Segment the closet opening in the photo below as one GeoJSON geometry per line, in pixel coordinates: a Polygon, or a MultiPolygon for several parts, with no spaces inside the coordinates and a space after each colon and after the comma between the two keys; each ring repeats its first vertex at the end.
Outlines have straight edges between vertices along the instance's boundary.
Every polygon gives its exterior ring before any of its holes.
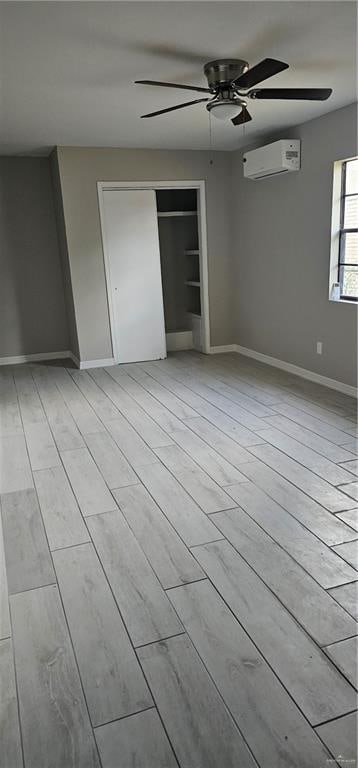
{"type": "Polygon", "coordinates": [[[156,190],[157,210],[164,311],[167,351],[192,348],[202,351],[201,275],[198,218],[198,189],[174,189],[156,190]]]}
{"type": "Polygon", "coordinates": [[[194,349],[206,353],[210,351],[205,189],[205,181],[171,182],[98,182],[98,192],[107,293],[114,362],[119,363],[159,359],[165,357],[168,351],[194,349]]]}

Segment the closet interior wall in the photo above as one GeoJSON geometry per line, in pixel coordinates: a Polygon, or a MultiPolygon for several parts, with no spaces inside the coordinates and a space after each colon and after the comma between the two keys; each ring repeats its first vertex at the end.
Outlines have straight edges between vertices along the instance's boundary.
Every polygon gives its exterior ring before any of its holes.
{"type": "MultiPolygon", "coordinates": [[[[156,191],[157,200],[158,222],[165,322],[166,335],[187,332],[192,333],[194,323],[201,319],[201,294],[199,242],[198,229],[198,212],[197,189],[166,189],[156,191]]],[[[196,333],[196,346],[200,347],[200,339],[196,333]]],[[[193,346],[193,339],[187,346],[193,346]]]]}

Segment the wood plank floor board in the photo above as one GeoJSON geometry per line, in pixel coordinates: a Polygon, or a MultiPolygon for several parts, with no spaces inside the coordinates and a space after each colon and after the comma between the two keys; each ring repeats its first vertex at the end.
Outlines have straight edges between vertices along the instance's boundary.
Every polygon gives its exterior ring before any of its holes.
{"type": "MultiPolygon", "coordinates": [[[[102,369],[92,369],[91,376],[98,385],[113,402],[121,414],[125,418],[146,444],[152,448],[170,444],[172,441],[168,435],[138,404],[109,374],[108,372],[102,369]]],[[[116,417],[114,421],[118,421],[120,417],[116,417]]]]}
{"type": "Polygon", "coordinates": [[[358,531],[358,508],[354,508],[356,509],[349,510],[345,512],[339,513],[337,513],[337,517],[342,520],[348,525],[352,527],[355,531],[358,531]]]}
{"type": "Polygon", "coordinates": [[[13,372],[23,425],[26,426],[30,424],[44,422],[46,419],[42,404],[31,373],[31,366],[14,366],[13,372]]]}
{"type": "Polygon", "coordinates": [[[357,740],[358,728],[357,713],[355,712],[326,724],[319,726],[316,730],[322,740],[327,746],[341,768],[347,768],[347,765],[354,765],[357,758],[357,740]]]}
{"type": "Polygon", "coordinates": [[[49,423],[57,446],[59,451],[84,447],[84,441],[70,412],[55,383],[49,375],[47,368],[43,366],[33,366],[32,373],[35,382],[49,423]]]}
{"type": "Polygon", "coordinates": [[[241,357],[238,367],[237,361],[225,356],[224,360],[220,355],[220,360],[212,359],[212,365],[215,365],[217,377],[236,390],[240,393],[243,393],[260,403],[270,408],[274,404],[282,401],[284,394],[284,390],[280,387],[271,384],[261,376],[257,370],[253,372],[243,366],[241,357]]]}
{"type": "Polygon", "coordinates": [[[345,564],[337,554],[288,513],[272,499],[252,483],[247,483],[229,487],[229,491],[233,498],[262,529],[268,534],[325,589],[355,580],[356,576],[353,568],[345,564]]]}
{"type": "Polygon", "coordinates": [[[37,422],[25,426],[25,436],[31,467],[33,471],[59,466],[61,462],[50,428],[47,422],[37,422]]]}
{"type": "Polygon", "coordinates": [[[272,445],[329,483],[336,486],[345,483],[351,482],[353,477],[351,473],[308,447],[304,446],[293,438],[285,434],[274,428],[265,429],[260,430],[258,433],[264,440],[272,445]]]}
{"type": "Polygon", "coordinates": [[[120,765],[126,768],[177,768],[178,765],[156,709],[149,709],[144,712],[139,713],[120,721],[109,723],[96,729],[95,733],[103,768],[119,768],[118,758],[120,754],[120,765]]]}
{"type": "MultiPolygon", "coordinates": [[[[297,423],[284,416],[276,416],[263,419],[266,426],[279,430],[289,436],[333,462],[348,462],[352,458],[352,454],[341,446],[335,444],[297,423]]],[[[344,466],[347,470],[352,471],[348,466],[344,466]]]]}
{"type": "Polygon", "coordinates": [[[155,381],[140,365],[123,365],[123,370],[152,395],[179,419],[182,420],[196,416],[196,412],[188,405],[184,403],[174,394],[170,392],[158,382],[155,381]]]}
{"type": "Polygon", "coordinates": [[[141,466],[151,465],[158,462],[158,458],[153,451],[144,441],[127,420],[122,416],[110,422],[106,422],[106,427],[109,432],[126,459],[135,470],[141,466]]]}
{"type": "Polygon", "coordinates": [[[61,452],[61,457],[67,474],[82,513],[86,517],[91,515],[109,511],[116,509],[116,505],[112,496],[88,450],[82,449],[70,450],[61,452]]]}
{"type": "MultiPolygon", "coordinates": [[[[234,378],[236,383],[247,386],[250,385],[251,393],[255,390],[260,393],[260,397],[271,397],[271,402],[281,400],[284,392],[281,386],[277,386],[260,377],[257,367],[254,372],[243,365],[241,360],[238,367],[237,360],[230,360],[230,371],[234,378]]],[[[196,353],[177,353],[175,356],[168,359],[168,363],[173,371],[173,375],[177,372],[182,374],[185,369],[190,368],[194,377],[199,365],[203,368],[205,364],[204,360],[199,360],[199,355],[196,353]],[[192,363],[187,362],[191,356],[192,363]]],[[[220,366],[222,371],[223,360],[220,355],[220,366]]],[[[208,362],[210,367],[214,361],[210,358],[208,362]]],[[[207,371],[206,365],[203,373],[207,371]]],[[[267,400],[265,404],[269,404],[267,400]]],[[[260,402],[265,402],[261,399],[260,402]]]]}
{"type": "Polygon", "coordinates": [[[227,356],[220,355],[220,359],[218,362],[216,359],[210,360],[211,365],[215,365],[215,373],[219,380],[224,382],[236,391],[246,395],[260,403],[269,407],[282,399],[282,392],[261,381],[256,374],[255,378],[251,375],[245,374],[241,367],[234,366],[227,356]]]}
{"type": "Polygon", "coordinates": [[[336,413],[321,405],[316,404],[309,401],[292,393],[290,393],[285,396],[285,402],[286,402],[311,415],[335,427],[340,430],[349,432],[355,425],[355,419],[345,415],[343,416],[336,413]]]}
{"type": "Polygon", "coordinates": [[[353,454],[358,454],[358,440],[355,438],[350,438],[349,440],[343,443],[342,442],[342,447],[353,454]]]}
{"type": "Polygon", "coordinates": [[[0,768],[22,768],[23,764],[20,732],[18,714],[18,709],[15,678],[15,674],[11,639],[5,639],[0,641],[0,743],[1,747],[0,752],[0,768]]]}
{"type": "Polygon", "coordinates": [[[118,417],[119,412],[116,406],[98,385],[88,372],[73,369],[68,371],[77,386],[96,413],[103,422],[109,421],[118,417]]]}
{"type": "Polygon", "coordinates": [[[212,518],[215,524],[227,539],[305,629],[316,641],[320,645],[326,645],[351,636],[358,632],[358,625],[306,571],[280,546],[241,509],[217,513],[212,518]]]}
{"type": "Polygon", "coordinates": [[[149,492],[187,546],[199,544],[219,538],[217,529],[202,510],[164,466],[159,462],[154,465],[138,468],[138,475],[149,492]]]}
{"type": "Polygon", "coordinates": [[[18,401],[17,392],[15,386],[13,375],[11,370],[2,371],[0,382],[0,437],[19,434],[23,433],[22,423],[18,401]]]}
{"type": "Polygon", "coordinates": [[[356,501],[358,501],[358,481],[354,481],[347,484],[343,485],[340,486],[340,490],[356,501]]]}
{"type": "Polygon", "coordinates": [[[71,635],[92,723],[95,726],[142,710],[152,705],[152,699],[125,629],[114,599],[92,544],[85,544],[80,546],[55,551],[53,555],[58,582],[71,635]]]}
{"type": "Polygon", "coordinates": [[[259,418],[268,417],[274,413],[271,409],[266,406],[259,403],[251,397],[246,395],[215,377],[211,377],[207,381],[207,385],[218,393],[232,401],[253,415],[259,418]]]}
{"type": "Polygon", "coordinates": [[[355,538],[354,531],[342,521],[332,514],[279,474],[260,462],[251,462],[240,467],[243,474],[307,528],[329,546],[349,541],[355,538]]]}
{"type": "Polygon", "coordinates": [[[175,375],[183,383],[187,383],[190,388],[210,404],[218,409],[236,421],[241,425],[246,428],[254,431],[261,428],[262,425],[260,419],[248,411],[219,393],[216,392],[207,385],[204,379],[196,375],[192,376],[189,372],[185,371],[175,375]]]}
{"type": "MultiPolygon", "coordinates": [[[[21,417],[17,401],[12,401],[4,402],[4,398],[0,405],[0,437],[11,435],[23,434],[21,417]]],[[[0,397],[4,396],[0,393],[0,397]]]]}
{"type": "Polygon", "coordinates": [[[248,450],[237,443],[229,436],[205,419],[200,417],[186,421],[187,426],[209,446],[214,449],[233,466],[239,469],[241,464],[256,460],[248,450]]]}
{"type": "Polygon", "coordinates": [[[274,766],[278,768],[309,768],[313,765],[324,765],[328,755],[314,732],[257,649],[210,583],[205,580],[194,584],[180,587],[170,591],[170,598],[198,652],[260,766],[274,766]]]}
{"type": "Polygon", "coordinates": [[[204,405],[200,406],[197,410],[198,415],[205,419],[218,429],[237,443],[243,448],[247,448],[264,443],[263,439],[254,432],[236,421],[232,418],[208,402],[204,402],[204,405]]]}
{"type": "Polygon", "coordinates": [[[217,768],[221,766],[228,768],[254,768],[255,763],[240,734],[225,707],[201,660],[187,637],[185,635],[139,649],[138,655],[159,710],[162,719],[178,759],[181,768],[217,768]]]}
{"type": "Polygon", "coordinates": [[[338,391],[313,382],[296,375],[290,375],[286,380],[286,384],[284,388],[286,394],[293,395],[308,404],[315,405],[347,418],[355,419],[356,413],[356,405],[355,398],[338,391]]]}
{"type": "Polygon", "coordinates": [[[356,475],[358,475],[358,459],[349,459],[351,460],[343,461],[342,466],[350,472],[356,475]]]}
{"type": "Polygon", "coordinates": [[[215,450],[205,443],[203,440],[188,429],[175,431],[171,433],[173,440],[213,479],[218,485],[223,486],[235,483],[244,482],[246,479],[242,473],[215,450]]]}
{"type": "Polygon", "coordinates": [[[250,387],[246,381],[233,374],[231,370],[223,365],[221,359],[219,361],[212,357],[207,361],[196,353],[178,353],[175,358],[174,363],[180,361],[183,367],[190,370],[190,375],[199,379],[201,383],[219,393],[232,400],[249,412],[259,417],[269,416],[273,412],[267,405],[277,401],[277,393],[274,397],[267,394],[263,388],[255,387],[252,383],[250,387]]]}
{"type": "Polygon", "coordinates": [[[358,570],[358,540],[349,542],[333,547],[333,550],[356,570],[358,570]]]}
{"type": "Polygon", "coordinates": [[[289,457],[281,451],[271,445],[266,444],[264,445],[253,446],[249,449],[256,457],[267,465],[320,504],[333,513],[349,509],[354,508],[355,504],[354,500],[347,496],[324,480],[289,457]]]}
{"type": "Polygon", "coordinates": [[[195,548],[195,555],[212,582],[277,675],[312,725],[316,725],[354,710],[356,699],[353,688],[345,680],[327,658],[246,563],[227,541],[222,541],[195,548]]]}
{"type": "MultiPolygon", "coordinates": [[[[198,416],[205,418],[214,425],[228,434],[242,446],[247,446],[254,445],[264,442],[254,432],[239,423],[215,406],[202,397],[199,396],[191,390],[186,376],[180,375],[179,379],[176,383],[176,388],[181,387],[181,396],[184,401],[193,406],[198,416]],[[191,398],[196,397],[195,404],[191,398]],[[183,394],[186,391],[191,394],[187,395],[183,394]]],[[[173,390],[171,385],[171,392],[173,390]]]]}
{"type": "Polygon", "coordinates": [[[11,633],[9,608],[8,595],[8,589],[5,556],[1,510],[1,497],[0,500],[0,640],[4,638],[10,637],[11,633]]]}
{"type": "Polygon", "coordinates": [[[358,688],[358,637],[356,636],[331,645],[326,646],[325,651],[342,672],[352,684],[356,688],[358,688]]]}
{"type": "Polygon", "coordinates": [[[103,424],[82,393],[78,388],[67,371],[63,368],[55,367],[51,369],[51,377],[58,388],[78,428],[82,435],[90,434],[94,432],[99,432],[104,430],[103,424]]]}
{"type": "Polygon", "coordinates": [[[11,612],[14,636],[15,663],[17,676],[24,755],[26,768],[39,768],[43,766],[60,768],[101,768],[76,665],[56,585],[42,588],[21,593],[11,596],[11,612]]]}
{"type": "MultiPolygon", "coordinates": [[[[123,389],[147,414],[162,429],[169,434],[174,430],[185,429],[183,424],[168,408],[164,406],[134,379],[123,370],[121,366],[113,366],[105,370],[123,389]]],[[[190,410],[190,416],[194,413],[190,410]]]]}
{"type": "Polygon", "coordinates": [[[351,615],[358,621],[358,582],[354,580],[354,582],[329,590],[331,594],[338,603],[351,615]]]}
{"type": "Polygon", "coordinates": [[[155,451],[160,460],[164,464],[201,508],[207,513],[211,513],[236,506],[231,497],[218,485],[177,445],[173,445],[161,448],[155,451]]]}
{"type": "Polygon", "coordinates": [[[281,403],[273,406],[273,410],[310,430],[343,448],[347,448],[347,444],[351,442],[348,434],[313,416],[297,408],[288,404],[281,403]]]}
{"type": "Polygon", "coordinates": [[[134,646],[143,645],[180,633],[183,629],[161,585],[121,512],[119,510],[111,513],[93,516],[87,521],[92,538],[134,646]]]}
{"type": "Polygon", "coordinates": [[[150,362],[140,363],[140,367],[147,373],[157,382],[161,384],[165,389],[172,393],[185,404],[197,411],[199,407],[206,402],[199,396],[194,393],[191,389],[174,378],[160,366],[158,361],[150,362]]]}
{"type": "Polygon", "coordinates": [[[25,490],[6,494],[1,497],[2,517],[5,556],[9,594],[15,593],[51,584],[56,580],[36,494],[35,489],[25,490]]]}
{"type": "Polygon", "coordinates": [[[130,465],[111,436],[106,432],[100,432],[85,436],[87,446],[103,477],[106,483],[110,489],[122,487],[138,483],[138,478],[130,465]]]}
{"type": "Polygon", "coordinates": [[[168,589],[189,582],[204,578],[204,572],[188,549],[183,543],[163,513],[141,483],[114,491],[114,496],[119,506],[164,589],[168,589]]]}
{"type": "Polygon", "coordinates": [[[29,460],[26,445],[25,436],[20,435],[10,435],[0,438],[0,495],[33,487],[33,482],[29,460]]]}
{"type": "Polygon", "coordinates": [[[43,520],[49,544],[51,550],[77,545],[90,540],[89,534],[84,522],[74,495],[64,470],[62,466],[34,472],[34,478],[43,520]]]}

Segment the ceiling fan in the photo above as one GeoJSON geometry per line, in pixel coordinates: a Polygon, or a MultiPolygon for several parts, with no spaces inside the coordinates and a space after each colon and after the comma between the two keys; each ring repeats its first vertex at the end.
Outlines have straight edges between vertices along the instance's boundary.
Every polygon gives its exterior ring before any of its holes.
{"type": "Polygon", "coordinates": [[[141,116],[148,118],[181,109],[197,103],[207,102],[206,108],[210,113],[223,120],[232,118],[232,122],[235,126],[244,124],[252,119],[247,107],[247,99],[317,100],[322,101],[328,99],[333,91],[329,88],[255,88],[254,86],[288,68],[289,64],[270,58],[266,58],[250,69],[246,61],[238,59],[222,59],[208,62],[204,67],[204,73],[207,79],[208,87],[201,87],[148,80],[139,80],[134,82],[140,84],[181,89],[212,94],[212,98],[206,97],[187,102],[141,116]]]}

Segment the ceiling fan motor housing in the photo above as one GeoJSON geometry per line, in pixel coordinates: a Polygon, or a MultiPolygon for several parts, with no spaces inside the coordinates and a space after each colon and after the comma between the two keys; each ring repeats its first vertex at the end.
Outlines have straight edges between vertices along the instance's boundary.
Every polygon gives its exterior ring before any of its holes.
{"type": "Polygon", "coordinates": [[[240,75],[247,71],[248,67],[248,63],[246,61],[237,59],[222,59],[209,62],[204,66],[204,73],[207,79],[209,88],[214,91],[227,89],[231,87],[231,82],[240,75]]]}

